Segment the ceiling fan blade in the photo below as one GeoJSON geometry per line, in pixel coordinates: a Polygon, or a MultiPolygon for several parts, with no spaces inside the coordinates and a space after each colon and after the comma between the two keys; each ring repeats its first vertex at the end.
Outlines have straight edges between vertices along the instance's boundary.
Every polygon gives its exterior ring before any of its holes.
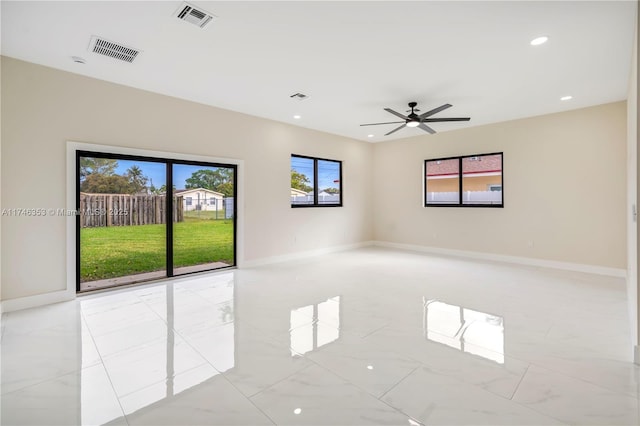
{"type": "Polygon", "coordinates": [[[385,134],[384,136],[387,136],[405,127],[406,127],[406,123],[402,125],[385,134]]]}
{"type": "Polygon", "coordinates": [[[435,130],[428,126],[423,123],[419,123],[421,124],[417,127],[431,134],[435,134],[436,132],[435,130]]]}
{"type": "Polygon", "coordinates": [[[408,118],[408,117],[393,110],[389,108],[384,108],[384,110],[394,115],[395,115],[400,118],[407,120],[408,118]]]}
{"type": "Polygon", "coordinates": [[[376,125],[393,124],[397,124],[406,122],[404,121],[397,121],[395,122],[388,122],[376,123],[362,124],[359,126],[370,126],[376,125]]]}
{"type": "Polygon", "coordinates": [[[420,121],[424,122],[438,122],[459,121],[468,121],[471,119],[468,117],[459,117],[455,118],[424,118],[426,119],[420,121]]]}
{"type": "Polygon", "coordinates": [[[453,105],[449,104],[445,104],[441,106],[426,112],[420,115],[419,118],[422,120],[424,118],[428,117],[444,110],[451,107],[453,105]]]}

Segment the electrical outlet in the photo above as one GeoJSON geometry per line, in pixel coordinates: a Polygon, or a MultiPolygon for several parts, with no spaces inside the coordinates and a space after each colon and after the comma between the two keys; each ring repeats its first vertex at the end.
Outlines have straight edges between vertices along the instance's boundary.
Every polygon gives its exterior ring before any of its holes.
{"type": "Polygon", "coordinates": [[[529,240],[527,243],[527,247],[531,248],[534,247],[534,242],[533,240],[529,240]]]}

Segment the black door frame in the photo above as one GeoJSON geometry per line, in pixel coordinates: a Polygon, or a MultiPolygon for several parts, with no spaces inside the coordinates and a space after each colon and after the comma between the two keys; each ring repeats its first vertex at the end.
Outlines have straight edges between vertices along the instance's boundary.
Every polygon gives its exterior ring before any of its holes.
{"type": "MultiPolygon", "coordinates": [[[[137,161],[160,163],[165,165],[166,180],[165,185],[167,189],[173,188],[173,165],[187,165],[228,168],[233,170],[233,186],[234,190],[233,199],[233,265],[221,268],[214,268],[209,270],[184,273],[176,275],[181,276],[237,267],[237,217],[238,213],[237,206],[237,165],[213,162],[184,160],[169,158],[134,155],[82,150],[76,150],[75,161],[75,182],[76,228],[76,293],[81,292],[80,284],[81,279],[80,268],[81,257],[80,234],[81,229],[80,214],[80,157],[91,157],[120,160],[137,161]]],[[[165,219],[166,225],[166,262],[165,266],[166,278],[174,277],[173,246],[173,197],[166,197],[166,215],[165,219]]]]}

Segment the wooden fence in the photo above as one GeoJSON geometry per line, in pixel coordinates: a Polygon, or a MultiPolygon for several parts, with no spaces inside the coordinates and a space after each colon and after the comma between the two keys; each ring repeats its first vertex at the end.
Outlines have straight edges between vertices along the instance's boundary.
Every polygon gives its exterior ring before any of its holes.
{"type": "MultiPolygon", "coordinates": [[[[127,226],[153,224],[166,224],[166,195],[138,195],[116,194],[96,194],[80,193],[80,217],[81,227],[127,226]]],[[[180,222],[184,220],[183,196],[173,196],[173,214],[174,222],[180,222]]]]}

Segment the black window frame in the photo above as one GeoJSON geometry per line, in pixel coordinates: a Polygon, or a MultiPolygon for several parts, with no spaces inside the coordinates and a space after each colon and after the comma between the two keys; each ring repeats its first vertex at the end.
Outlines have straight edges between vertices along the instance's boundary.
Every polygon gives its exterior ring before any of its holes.
{"type": "Polygon", "coordinates": [[[423,167],[424,191],[423,192],[424,207],[456,207],[489,208],[504,208],[504,152],[493,152],[491,153],[486,153],[449,157],[428,159],[424,160],[423,167]],[[463,159],[475,157],[493,156],[494,155],[500,155],[501,165],[500,164],[501,176],[501,200],[500,204],[464,204],[463,197],[463,159]],[[458,160],[458,185],[459,203],[448,203],[428,204],[428,188],[427,167],[427,163],[437,161],[444,161],[447,160],[458,160]]]}
{"type": "MultiPolygon", "coordinates": [[[[309,160],[313,160],[313,171],[314,175],[313,190],[314,197],[313,204],[294,204],[290,202],[292,208],[326,207],[343,207],[343,190],[342,179],[343,175],[342,170],[342,161],[338,160],[294,154],[291,154],[291,158],[300,158],[309,160]],[[318,201],[318,194],[319,190],[318,185],[318,161],[322,161],[338,163],[339,167],[339,203],[333,204],[320,204],[318,201]]],[[[291,161],[290,163],[290,169],[291,167],[291,161]]]]}
{"type": "MultiPolygon", "coordinates": [[[[185,160],[167,157],[158,157],[85,150],[75,150],[75,194],[76,212],[80,212],[80,201],[81,195],[80,184],[80,158],[85,157],[91,157],[111,159],[149,162],[165,164],[165,184],[168,189],[173,187],[173,165],[188,165],[208,167],[219,167],[233,169],[234,198],[233,203],[233,265],[223,267],[191,272],[175,273],[174,262],[174,250],[173,197],[166,196],[166,205],[165,254],[166,258],[165,265],[166,276],[162,278],[156,278],[119,285],[110,286],[105,288],[111,289],[132,284],[137,285],[169,278],[186,276],[193,274],[237,268],[238,262],[237,234],[238,220],[238,187],[238,165],[213,162],[185,160]]],[[[102,290],[103,289],[89,290],[81,290],[81,240],[80,236],[81,224],[81,216],[77,213],[75,224],[75,234],[76,251],[75,255],[76,287],[76,294],[89,293],[102,290]]]]}

